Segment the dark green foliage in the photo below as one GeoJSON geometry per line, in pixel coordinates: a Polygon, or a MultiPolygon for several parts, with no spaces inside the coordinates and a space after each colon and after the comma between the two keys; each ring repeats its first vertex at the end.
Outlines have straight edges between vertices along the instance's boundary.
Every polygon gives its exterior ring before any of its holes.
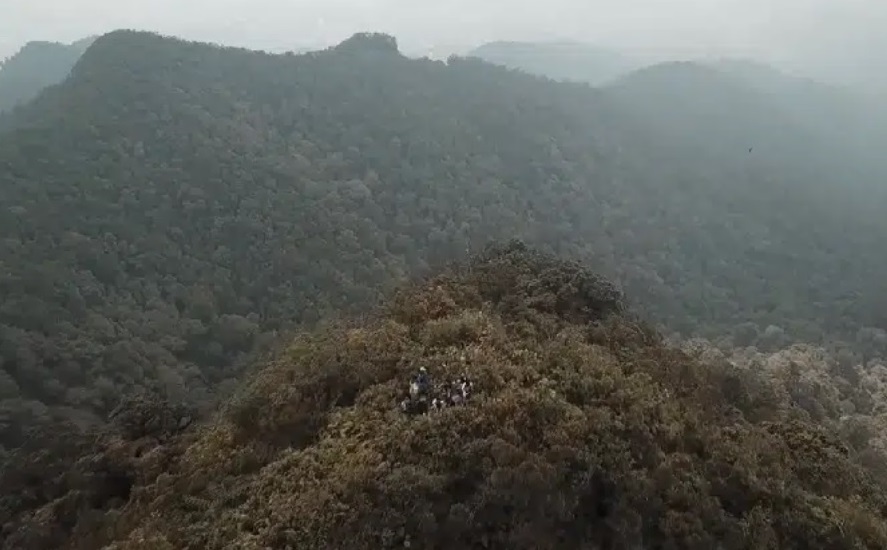
{"type": "Polygon", "coordinates": [[[794,412],[777,381],[724,364],[705,363],[663,345],[653,332],[620,314],[620,300],[604,280],[575,264],[511,245],[492,249],[473,262],[403,289],[382,315],[365,324],[339,326],[300,335],[285,352],[251,376],[222,414],[186,441],[171,441],[165,475],[156,475],[156,462],[133,465],[137,483],[127,506],[87,532],[79,527],[61,548],[90,548],[109,543],[113,550],[160,548],[406,548],[577,548],[721,548],[729,550],[772,548],[878,549],[887,544],[887,494],[868,468],[832,430],[794,412]],[[416,365],[425,365],[436,379],[448,379],[468,370],[478,389],[471,405],[421,417],[405,417],[394,405],[416,365]],[[444,322],[471,328],[455,339],[429,346],[426,337],[444,322]],[[571,297],[574,308],[561,309],[537,298],[548,293],[571,297]]]}
{"type": "MultiPolygon", "coordinates": [[[[399,281],[497,239],[518,237],[565,256],[593,261],[597,269],[621,282],[650,319],[686,333],[724,334],[740,321],[781,328],[788,339],[854,335],[861,326],[878,327],[886,258],[881,252],[886,219],[867,216],[881,195],[846,197],[806,192],[791,164],[771,174],[753,163],[743,169],[661,149],[638,119],[625,116],[622,104],[585,86],[559,84],[497,68],[477,60],[453,58],[447,64],[401,57],[390,36],[361,34],[326,52],[280,56],[180,41],[123,30],[99,38],[77,63],[70,78],[5,120],[11,130],[0,137],[0,296],[0,346],[5,394],[106,415],[126,392],[148,386],[182,402],[206,403],[219,383],[229,387],[253,353],[271,343],[281,330],[375,303],[399,281]]],[[[537,288],[534,307],[585,316],[571,302],[589,290],[580,285],[563,297],[537,288]]],[[[827,174],[808,189],[840,184],[827,174]]],[[[14,441],[5,427],[0,441],[14,441]]]]}
{"type": "Polygon", "coordinates": [[[537,79],[467,58],[441,63],[405,59],[386,35],[360,34],[323,53],[278,56],[171,40],[143,33],[117,32],[100,38],[74,67],[70,78],[0,121],[0,522],[8,548],[96,548],[118,539],[121,548],[324,547],[412,547],[605,548],[880,548],[886,545],[882,409],[878,367],[863,372],[857,365],[885,353],[883,189],[864,189],[876,172],[829,159],[816,139],[794,140],[800,129],[771,102],[697,66],[668,66],[634,76],[605,91],[537,79]],[[646,317],[687,334],[731,335],[735,344],[775,351],[796,339],[853,341],[817,378],[795,361],[779,376],[690,357],[665,346],[658,333],[628,314],[639,304],[646,317]],[[216,392],[224,396],[257,352],[268,351],[282,331],[371,305],[405,279],[497,240],[514,237],[538,245],[546,254],[514,242],[484,250],[476,261],[404,288],[370,321],[306,333],[254,372],[211,423],[188,429],[216,392]],[[447,378],[469,370],[482,390],[474,407],[409,422],[394,407],[406,377],[420,364],[447,378]],[[616,286],[571,259],[582,259],[624,285],[632,305],[616,286]]]}
{"type": "Polygon", "coordinates": [[[126,503],[135,480],[127,465],[116,462],[112,453],[103,453],[104,447],[99,441],[100,434],[66,422],[38,426],[29,431],[27,442],[11,453],[0,472],[0,486],[2,490],[0,501],[0,538],[3,542],[3,548],[40,549],[58,548],[66,543],[71,532],[78,524],[87,529],[105,520],[105,513],[126,503]]]}
{"type": "Polygon", "coordinates": [[[137,440],[146,437],[152,437],[162,440],[166,439],[185,429],[193,422],[195,412],[182,405],[175,406],[167,402],[161,396],[147,392],[126,396],[109,416],[112,424],[123,438],[127,440],[137,440]]]}
{"type": "Polygon", "coordinates": [[[0,472],[0,549],[58,549],[78,540],[78,548],[96,548],[97,542],[108,534],[103,530],[111,524],[131,497],[134,487],[149,482],[166,471],[180,448],[188,439],[181,432],[191,425],[192,412],[164,401],[154,394],[130,395],[114,410],[111,426],[83,426],[64,420],[33,422],[25,435],[24,442],[5,457],[0,472]]]}

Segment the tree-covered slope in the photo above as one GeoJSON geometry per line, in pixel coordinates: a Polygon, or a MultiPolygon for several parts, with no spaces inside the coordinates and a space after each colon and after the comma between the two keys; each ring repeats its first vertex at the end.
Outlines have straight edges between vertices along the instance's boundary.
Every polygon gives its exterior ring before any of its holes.
{"type": "MultiPolygon", "coordinates": [[[[752,278],[736,277],[733,289],[740,296],[771,297],[758,302],[757,310],[775,307],[789,295],[806,302],[807,318],[834,335],[850,332],[849,319],[884,328],[886,318],[878,310],[887,286],[870,276],[884,268],[870,263],[868,275],[859,270],[868,258],[841,258],[838,236],[852,248],[872,250],[882,229],[883,208],[887,202],[884,163],[873,152],[882,132],[871,123],[884,113],[876,102],[866,102],[813,82],[790,78],[773,71],[751,74],[728,62],[720,67],[685,62],[662,64],[639,70],[602,89],[624,126],[645,137],[644,159],[659,168],[657,176],[667,190],[681,189],[664,200],[684,202],[699,224],[695,238],[705,243],[710,235],[721,243],[709,242],[701,261],[721,256],[736,244],[720,240],[730,234],[741,240],[744,258],[734,265],[758,265],[757,291],[745,286],[752,278]],[[843,288],[824,301],[821,291],[832,282],[843,288]],[[780,274],[794,273],[794,282],[783,286],[780,274]],[[808,233],[803,240],[795,240],[801,227],[808,233]]],[[[703,266],[707,286],[720,270],[703,266]]],[[[730,301],[717,300],[716,310],[725,311],[730,301]]],[[[683,264],[686,270],[696,269],[690,262],[683,264]]],[[[804,338],[816,338],[812,330],[804,338]]]]}
{"type": "MultiPolygon", "coordinates": [[[[783,165],[788,161],[803,165],[814,174],[820,169],[813,161],[821,159],[824,166],[848,179],[876,180],[879,186],[887,173],[887,164],[882,153],[887,141],[887,103],[852,90],[786,74],[765,64],[736,59],[655,64],[582,43],[551,43],[491,42],[467,54],[489,62],[557,80],[571,80],[609,88],[628,111],[652,124],[659,141],[679,140],[702,156],[714,147],[728,147],[733,152],[754,146],[760,155],[773,157],[773,166],[783,165]],[[871,170],[878,170],[874,179],[871,170]]],[[[729,155],[721,155],[717,162],[729,162],[729,155]]]]}
{"type": "Polygon", "coordinates": [[[861,95],[806,79],[785,75],[767,66],[732,60],[724,60],[714,63],[676,62],[656,65],[633,72],[607,87],[607,93],[623,106],[624,111],[637,118],[661,141],[704,158],[708,156],[721,165],[735,164],[739,160],[756,163],[775,173],[791,170],[796,178],[802,177],[808,186],[823,181],[833,187],[854,191],[876,185],[881,188],[887,165],[879,153],[887,142],[886,122],[887,106],[861,95]],[[738,154],[750,150],[752,157],[738,154]]]}
{"type": "MultiPolygon", "coordinates": [[[[775,164],[782,158],[784,163],[794,160],[800,151],[809,147],[810,143],[791,119],[765,96],[752,90],[713,68],[692,62],[674,62],[660,64],[633,72],[608,87],[608,92],[649,127],[662,133],[660,137],[670,143],[686,142],[702,155],[717,147],[724,148],[719,152],[723,158],[732,152],[745,153],[750,146],[757,146],[758,155],[769,155],[775,164]]],[[[735,157],[746,158],[744,154],[735,157]]]]}
{"type": "Polygon", "coordinates": [[[92,37],[68,45],[48,42],[30,42],[8,59],[0,61],[0,112],[5,111],[29,101],[45,88],[58,83],[65,79],[76,62],[92,41],[92,37]]]}
{"type": "Polygon", "coordinates": [[[826,137],[829,141],[830,158],[843,160],[845,164],[855,163],[864,169],[873,167],[887,175],[887,158],[882,154],[887,142],[887,99],[873,94],[868,94],[846,86],[829,85],[807,78],[785,74],[771,67],[747,61],[730,59],[712,63],[712,66],[749,87],[762,93],[809,133],[826,137]]]}
{"type": "MultiPolygon", "coordinates": [[[[22,472],[1,478],[6,548],[151,549],[202,548],[484,548],[541,549],[567,548],[878,549],[887,546],[887,487],[882,476],[887,459],[873,431],[877,419],[860,413],[842,430],[835,405],[843,392],[840,378],[826,370],[800,374],[790,360],[773,358],[766,369],[749,369],[721,360],[704,360],[664,346],[659,336],[626,314],[622,298],[613,285],[582,267],[513,244],[488,250],[475,260],[403,289],[372,318],[299,335],[285,350],[256,371],[210,423],[175,436],[175,417],[162,407],[145,409],[141,402],[125,416],[132,420],[158,418],[146,429],[105,435],[91,448],[72,448],[50,466],[71,475],[28,482],[22,472]],[[437,382],[468,373],[476,387],[469,404],[418,417],[403,416],[396,405],[417,367],[425,366],[437,382]]],[[[27,452],[22,451],[11,462],[27,473],[27,452]]],[[[885,396],[873,390],[857,394],[860,401],[885,396]]]]}
{"type": "Polygon", "coordinates": [[[824,334],[853,337],[861,326],[885,322],[877,301],[884,296],[883,217],[870,217],[882,195],[856,196],[805,192],[842,185],[825,173],[805,187],[796,167],[738,166],[662,145],[637,117],[631,118],[611,95],[580,85],[554,83],[467,58],[446,63],[404,58],[390,37],[361,34],[328,51],[300,55],[272,55],[120,31],[99,38],[80,59],[69,78],[5,120],[11,130],[0,136],[0,289],[1,437],[6,446],[23,440],[22,426],[62,407],[107,413],[127,390],[147,384],[188,402],[205,402],[218,383],[228,388],[248,357],[283,329],[377,302],[397,281],[498,238],[517,236],[566,256],[589,259],[625,286],[651,319],[687,333],[724,334],[740,323],[753,323],[752,333],[778,324],[790,338],[822,339],[824,334]]]}

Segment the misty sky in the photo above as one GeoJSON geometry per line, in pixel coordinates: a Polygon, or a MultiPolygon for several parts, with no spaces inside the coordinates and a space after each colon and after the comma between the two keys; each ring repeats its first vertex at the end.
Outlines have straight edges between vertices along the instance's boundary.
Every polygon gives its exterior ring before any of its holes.
{"type": "Polygon", "coordinates": [[[393,0],[0,0],[0,58],[12,53],[26,41],[38,39],[67,42],[118,28],[146,29],[188,38],[276,50],[329,45],[361,30],[383,31],[397,35],[403,49],[415,52],[437,45],[441,49],[460,49],[494,39],[575,39],[621,49],[677,55],[742,55],[783,64],[813,58],[819,65],[847,71],[879,63],[887,46],[887,0],[509,0],[393,0]]]}

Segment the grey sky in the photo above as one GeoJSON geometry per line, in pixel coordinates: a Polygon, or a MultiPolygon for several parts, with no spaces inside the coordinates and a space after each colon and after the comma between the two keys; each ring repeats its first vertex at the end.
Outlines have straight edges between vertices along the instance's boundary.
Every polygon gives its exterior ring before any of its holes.
{"type": "Polygon", "coordinates": [[[833,65],[835,70],[878,61],[887,44],[887,0],[531,0],[383,0],[0,0],[0,56],[8,55],[24,43],[36,39],[69,41],[119,28],[145,29],[195,39],[277,50],[334,43],[357,31],[376,30],[395,34],[405,49],[419,52],[433,45],[445,48],[464,47],[495,39],[577,39],[622,49],[663,52],[672,55],[745,55],[781,63],[808,56],[833,65]]]}

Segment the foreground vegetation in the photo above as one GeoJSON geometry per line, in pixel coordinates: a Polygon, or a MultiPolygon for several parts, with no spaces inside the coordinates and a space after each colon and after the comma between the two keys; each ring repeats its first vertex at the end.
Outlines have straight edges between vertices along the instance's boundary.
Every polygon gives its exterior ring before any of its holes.
{"type": "Polygon", "coordinates": [[[13,458],[23,471],[3,474],[4,548],[94,548],[125,549],[220,548],[486,548],[884,548],[887,543],[887,459],[878,427],[887,376],[855,387],[822,356],[815,373],[797,372],[784,354],[767,359],[768,369],[748,369],[749,361],[734,365],[703,343],[692,354],[665,346],[660,336],[627,314],[620,291],[578,264],[558,261],[513,242],[402,290],[379,313],[360,322],[342,323],[298,336],[287,349],[256,371],[211,422],[181,431],[181,414],[149,401],[136,402],[120,414],[119,433],[56,456],[58,477],[27,478],[27,466],[34,458],[22,451],[13,458]],[[395,406],[408,378],[421,364],[441,378],[470,372],[478,392],[470,406],[416,418],[403,417],[395,406]],[[850,421],[840,410],[843,401],[859,404],[850,421]]]}

